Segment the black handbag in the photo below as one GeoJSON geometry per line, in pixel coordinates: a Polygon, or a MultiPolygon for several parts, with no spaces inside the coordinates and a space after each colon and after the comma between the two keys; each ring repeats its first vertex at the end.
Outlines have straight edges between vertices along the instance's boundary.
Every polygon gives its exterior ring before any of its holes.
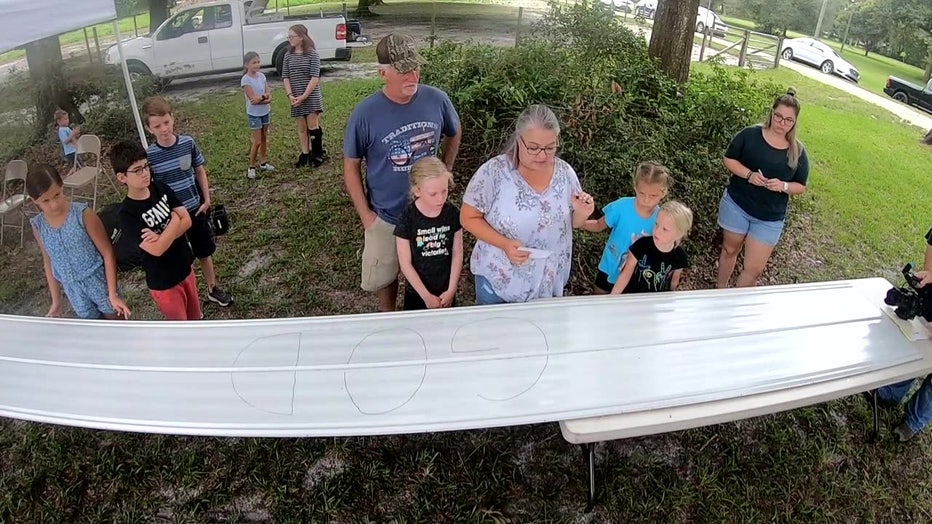
{"type": "Polygon", "coordinates": [[[209,222],[212,229],[215,235],[220,236],[225,234],[229,231],[230,227],[229,217],[223,205],[218,204],[211,206],[209,222]]]}

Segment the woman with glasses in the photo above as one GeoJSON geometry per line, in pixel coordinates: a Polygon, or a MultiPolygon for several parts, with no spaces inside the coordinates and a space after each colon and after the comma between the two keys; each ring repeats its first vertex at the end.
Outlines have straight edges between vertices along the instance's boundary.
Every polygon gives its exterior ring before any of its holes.
{"type": "Polygon", "coordinates": [[[717,288],[726,288],[733,273],[739,251],[744,247],[743,268],[737,279],[736,287],[751,287],[756,285],[783,231],[790,195],[799,195],[805,193],[809,170],[809,162],[805,148],[796,138],[800,104],[791,87],[787,93],[776,98],[763,124],[747,127],[735,136],[725,153],[724,164],[731,174],[729,183],[720,203],[718,222],[723,231],[723,243],[719,261],[717,288]]]}
{"type": "Polygon", "coordinates": [[[461,226],[478,238],[469,264],[476,281],[476,299],[478,304],[493,304],[562,296],[570,275],[572,246],[572,229],[581,227],[594,210],[594,202],[591,196],[583,192],[574,169],[556,156],[559,143],[560,125],[554,113],[544,105],[529,106],[518,118],[515,129],[503,153],[489,160],[477,170],[466,189],[461,210],[461,226]]]}

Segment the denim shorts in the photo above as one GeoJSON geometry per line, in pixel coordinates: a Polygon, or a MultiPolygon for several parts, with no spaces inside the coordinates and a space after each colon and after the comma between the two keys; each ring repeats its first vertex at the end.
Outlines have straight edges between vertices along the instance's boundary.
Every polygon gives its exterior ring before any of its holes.
{"type": "Polygon", "coordinates": [[[718,222],[723,229],[730,232],[751,237],[760,242],[770,246],[775,246],[781,237],[784,226],[785,220],[771,221],[760,220],[748,214],[731,198],[726,190],[720,202],[718,222]]]}
{"type": "Polygon", "coordinates": [[[266,126],[270,125],[270,113],[262,116],[255,116],[247,114],[249,123],[249,128],[252,130],[259,130],[266,126]]]}
{"type": "Polygon", "coordinates": [[[476,295],[476,305],[490,305],[507,303],[504,299],[496,295],[490,281],[486,278],[479,275],[475,275],[476,295]]]}

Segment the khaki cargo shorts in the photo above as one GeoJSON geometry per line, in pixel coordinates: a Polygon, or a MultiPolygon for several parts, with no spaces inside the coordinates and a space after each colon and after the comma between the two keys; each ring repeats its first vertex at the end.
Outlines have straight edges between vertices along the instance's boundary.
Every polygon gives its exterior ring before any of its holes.
{"type": "Polygon", "coordinates": [[[400,270],[393,225],[378,217],[371,226],[365,231],[361,270],[361,289],[371,292],[377,291],[387,286],[397,279],[400,270]]]}

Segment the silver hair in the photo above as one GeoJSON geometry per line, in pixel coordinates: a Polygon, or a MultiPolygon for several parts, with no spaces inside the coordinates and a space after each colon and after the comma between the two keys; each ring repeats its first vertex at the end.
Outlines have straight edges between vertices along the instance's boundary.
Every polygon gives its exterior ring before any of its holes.
{"type": "Polygon", "coordinates": [[[512,166],[516,168],[519,164],[518,153],[519,150],[518,145],[520,136],[528,130],[534,128],[542,129],[552,131],[559,137],[560,131],[560,125],[558,119],[552,110],[544,104],[536,104],[528,107],[518,116],[515,126],[515,130],[507,142],[503,152],[511,162],[512,166]]]}

